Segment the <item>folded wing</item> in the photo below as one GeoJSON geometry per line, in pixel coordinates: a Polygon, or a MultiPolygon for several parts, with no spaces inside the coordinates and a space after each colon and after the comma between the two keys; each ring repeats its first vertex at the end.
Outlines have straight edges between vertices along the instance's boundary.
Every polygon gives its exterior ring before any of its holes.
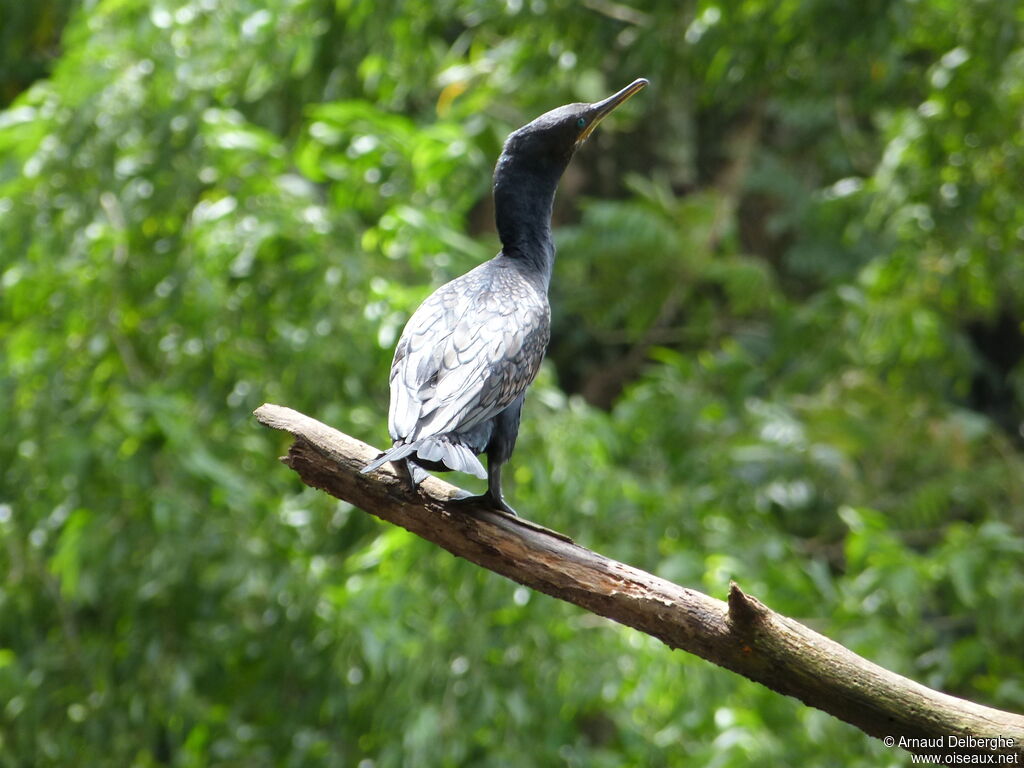
{"type": "Polygon", "coordinates": [[[397,346],[391,372],[390,436],[397,442],[412,443],[436,435],[468,432],[505,409],[525,391],[538,372],[549,337],[549,313],[546,294],[514,268],[502,265],[498,258],[437,289],[411,317],[397,346]]]}

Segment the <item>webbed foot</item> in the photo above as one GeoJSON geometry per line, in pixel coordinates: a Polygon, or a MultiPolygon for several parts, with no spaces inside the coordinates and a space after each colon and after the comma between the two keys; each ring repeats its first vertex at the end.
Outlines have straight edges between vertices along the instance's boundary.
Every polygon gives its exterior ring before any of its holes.
{"type": "Polygon", "coordinates": [[[478,495],[472,495],[467,492],[463,492],[464,495],[458,496],[450,499],[449,503],[459,506],[465,506],[489,508],[506,514],[514,517],[518,517],[518,513],[506,502],[502,496],[496,497],[489,492],[478,495]]]}

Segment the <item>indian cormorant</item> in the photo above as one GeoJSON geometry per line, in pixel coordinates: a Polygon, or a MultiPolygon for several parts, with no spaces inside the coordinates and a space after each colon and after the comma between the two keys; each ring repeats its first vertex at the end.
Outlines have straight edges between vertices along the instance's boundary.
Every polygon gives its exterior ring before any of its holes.
{"type": "Polygon", "coordinates": [[[525,392],[537,374],[550,336],[550,310],[547,295],[555,253],[550,224],[555,189],[575,151],[603,118],[649,82],[641,78],[597,104],[574,103],[549,111],[509,135],[495,169],[493,187],[496,223],[503,249],[497,256],[437,289],[411,316],[396,347],[390,375],[389,431],[395,445],[362,470],[368,472],[392,461],[414,489],[426,475],[425,470],[455,470],[488,478],[488,491],[480,499],[505,512],[515,514],[501,494],[501,466],[509,459],[516,441],[525,392]],[[484,452],[489,460],[486,473],[477,455],[484,452]]]}

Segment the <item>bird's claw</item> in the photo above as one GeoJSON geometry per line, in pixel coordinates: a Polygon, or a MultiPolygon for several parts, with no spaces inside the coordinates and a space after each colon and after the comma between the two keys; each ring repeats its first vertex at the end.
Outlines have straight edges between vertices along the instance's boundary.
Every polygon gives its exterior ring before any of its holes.
{"type": "Polygon", "coordinates": [[[450,504],[458,506],[465,506],[489,508],[514,517],[518,517],[518,513],[500,496],[496,498],[490,492],[478,495],[473,495],[463,491],[461,495],[453,497],[449,501],[450,504]]]}

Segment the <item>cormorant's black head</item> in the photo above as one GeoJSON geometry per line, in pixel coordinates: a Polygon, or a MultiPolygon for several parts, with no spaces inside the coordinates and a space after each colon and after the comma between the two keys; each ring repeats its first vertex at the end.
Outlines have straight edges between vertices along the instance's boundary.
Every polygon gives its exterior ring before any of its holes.
{"type": "Polygon", "coordinates": [[[580,103],[565,105],[544,114],[509,135],[495,169],[494,180],[495,215],[498,232],[506,255],[520,255],[532,260],[549,276],[554,252],[550,231],[551,210],[557,185],[576,149],[589,136],[600,121],[630,97],[648,84],[647,79],[638,79],[607,99],[592,104],[580,103]]]}
{"type": "Polygon", "coordinates": [[[554,171],[556,181],[564,170],[576,149],[588,138],[600,121],[620,105],[648,84],[646,79],[640,78],[610,97],[595,103],[575,103],[559,107],[544,114],[510,134],[505,143],[501,160],[513,160],[517,166],[546,171],[545,176],[554,171]]]}

